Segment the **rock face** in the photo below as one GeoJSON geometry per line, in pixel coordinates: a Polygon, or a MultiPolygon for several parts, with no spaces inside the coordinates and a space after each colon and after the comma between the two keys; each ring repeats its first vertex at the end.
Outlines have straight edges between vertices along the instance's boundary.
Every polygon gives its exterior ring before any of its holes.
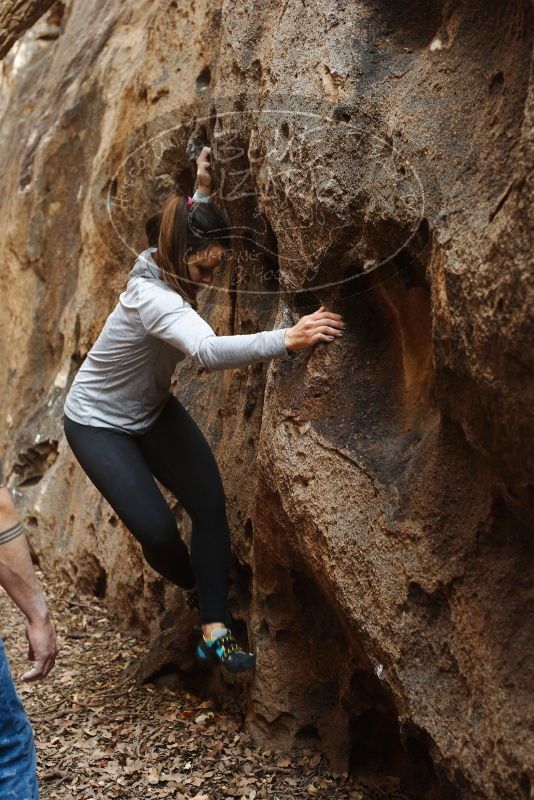
{"type": "Polygon", "coordinates": [[[173,664],[184,679],[192,679],[190,624],[181,596],[143,564],[138,548],[80,469],[62,435],[62,406],[69,383],[113,307],[163,192],[173,183],[190,192],[194,181],[185,146],[192,131],[203,127],[212,144],[219,199],[236,228],[235,262],[222,290],[205,295],[199,310],[220,335],[284,326],[323,304],[343,315],[348,327],[344,339],[249,369],[207,374],[188,360],[178,368],[175,389],[214,447],[225,484],[235,557],[230,598],[238,633],[257,649],[254,681],[233,687],[251,729],[282,747],[305,742],[324,750],[337,769],[397,776],[402,789],[420,798],[530,798],[532,776],[527,741],[532,631],[529,613],[533,494],[532,274],[528,269],[532,246],[527,210],[532,191],[532,12],[529,2],[328,2],[246,3],[71,0],[29,31],[4,61],[2,83],[1,291],[2,461],[42,567],[64,569],[81,587],[106,596],[117,623],[149,634],[152,642],[141,676],[173,664]]]}

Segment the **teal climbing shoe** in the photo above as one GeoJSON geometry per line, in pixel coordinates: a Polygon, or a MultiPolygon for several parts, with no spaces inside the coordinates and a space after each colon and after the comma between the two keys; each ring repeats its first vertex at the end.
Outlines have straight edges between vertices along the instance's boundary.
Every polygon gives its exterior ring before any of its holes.
{"type": "Polygon", "coordinates": [[[207,642],[202,635],[199,643],[196,648],[196,656],[199,662],[206,664],[221,664],[229,671],[233,673],[253,669],[255,665],[255,658],[254,654],[243,650],[234,638],[230,629],[226,628],[226,632],[207,642]]]}

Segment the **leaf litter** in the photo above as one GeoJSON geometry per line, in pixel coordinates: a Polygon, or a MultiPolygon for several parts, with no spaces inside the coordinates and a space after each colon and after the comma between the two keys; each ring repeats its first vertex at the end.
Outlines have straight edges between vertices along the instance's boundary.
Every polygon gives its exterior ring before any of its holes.
{"type": "Polygon", "coordinates": [[[19,677],[27,668],[24,618],[4,592],[0,592],[1,630],[15,683],[34,729],[38,760],[38,773],[41,800],[155,800],[162,797],[183,800],[289,800],[314,797],[331,800],[369,800],[387,795],[362,788],[348,774],[333,775],[323,755],[302,747],[284,755],[258,743],[245,731],[243,715],[220,710],[215,699],[203,700],[190,691],[136,683],[132,668],[146,649],[146,644],[112,627],[103,601],[67,584],[63,578],[47,576],[46,589],[51,612],[57,628],[60,651],[55,668],[44,681],[25,685],[19,677]]]}

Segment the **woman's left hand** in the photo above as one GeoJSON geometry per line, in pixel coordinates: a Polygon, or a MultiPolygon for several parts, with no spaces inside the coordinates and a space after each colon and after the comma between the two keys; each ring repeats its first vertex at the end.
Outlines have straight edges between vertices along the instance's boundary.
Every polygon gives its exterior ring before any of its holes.
{"type": "Polygon", "coordinates": [[[197,186],[198,190],[207,194],[210,194],[212,189],[212,182],[210,158],[211,150],[210,146],[204,146],[196,160],[197,166],[197,186]]]}

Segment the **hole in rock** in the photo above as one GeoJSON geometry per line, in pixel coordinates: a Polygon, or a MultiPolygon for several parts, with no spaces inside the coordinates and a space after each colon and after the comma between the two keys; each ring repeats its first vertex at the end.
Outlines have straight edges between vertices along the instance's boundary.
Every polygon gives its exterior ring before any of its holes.
{"type": "Polygon", "coordinates": [[[332,118],[335,120],[345,122],[351,122],[351,116],[350,109],[345,106],[337,106],[332,113],[332,118]]]}
{"type": "Polygon", "coordinates": [[[277,247],[277,243],[275,243],[272,250],[270,249],[264,252],[264,265],[261,276],[262,280],[262,290],[275,290],[279,285],[279,276],[280,274],[277,247]]]}
{"type": "Polygon", "coordinates": [[[402,735],[402,742],[408,760],[404,770],[403,782],[409,787],[414,796],[421,797],[425,800],[452,800],[455,796],[455,791],[444,773],[438,775],[430,754],[433,746],[431,738],[427,733],[409,722],[403,726],[402,735]]]}
{"type": "Polygon", "coordinates": [[[174,663],[167,663],[160,668],[146,679],[143,683],[148,683],[162,689],[165,688],[176,690],[182,689],[187,682],[184,679],[184,672],[174,663]]]}
{"type": "Polygon", "coordinates": [[[165,589],[164,582],[160,578],[156,577],[155,579],[150,581],[150,593],[153,600],[164,610],[163,605],[165,594],[165,589]]]}
{"type": "MultiPolygon", "coordinates": [[[[242,211],[245,224],[241,229],[237,229],[235,258],[231,261],[233,270],[232,285],[251,289],[256,287],[265,292],[275,292],[279,285],[280,271],[278,253],[278,242],[270,223],[252,201],[249,206],[242,211]]],[[[267,293],[264,301],[268,303],[272,300],[267,293]]]]}
{"type": "Polygon", "coordinates": [[[350,746],[349,761],[349,773],[366,785],[377,787],[382,791],[396,790],[415,800],[454,800],[449,782],[442,776],[438,779],[430,753],[432,742],[426,734],[415,726],[408,724],[403,726],[402,735],[397,711],[387,692],[372,674],[360,672],[354,674],[351,684],[354,692],[354,701],[360,705],[360,711],[350,718],[349,727],[350,746]]]}
{"type": "Polygon", "coordinates": [[[428,592],[418,583],[413,580],[409,582],[408,595],[405,606],[417,609],[419,614],[425,619],[425,623],[429,625],[433,623],[439,618],[441,614],[448,611],[449,606],[445,590],[441,586],[432,592],[428,592]]]}
{"type": "Polygon", "coordinates": [[[322,304],[317,295],[310,291],[300,291],[295,294],[294,303],[295,309],[299,311],[303,315],[308,315],[319,309],[322,304]]]}
{"type": "Polygon", "coordinates": [[[19,488],[29,487],[37,484],[42,479],[44,475],[57,459],[58,451],[58,444],[57,440],[51,439],[46,439],[30,447],[26,450],[19,453],[13,471],[20,477],[17,484],[19,488]]]}
{"type": "Polygon", "coordinates": [[[295,739],[302,743],[315,742],[319,742],[320,738],[319,733],[316,726],[312,724],[308,724],[303,726],[298,729],[295,735],[295,739]]]}
{"type": "Polygon", "coordinates": [[[435,37],[443,22],[442,0],[426,0],[424,14],[420,13],[420,8],[417,4],[409,3],[400,3],[396,0],[382,0],[376,10],[381,21],[379,23],[382,34],[390,36],[397,45],[415,48],[428,46],[435,37]]]}
{"type": "Polygon", "coordinates": [[[104,598],[106,593],[107,579],[107,575],[104,569],[101,566],[99,573],[96,578],[94,586],[93,593],[96,597],[100,598],[104,598]]]}
{"type": "Polygon", "coordinates": [[[339,624],[335,613],[323,594],[321,589],[314,579],[301,569],[290,569],[290,576],[292,584],[292,604],[295,609],[294,617],[298,619],[300,627],[312,636],[319,636],[328,630],[330,636],[334,636],[339,624]]]}
{"type": "MultiPolygon", "coordinates": [[[[427,277],[427,267],[431,253],[432,238],[428,221],[423,218],[405,247],[402,242],[408,240],[409,232],[394,229],[386,240],[387,250],[395,246],[400,247],[398,253],[390,260],[365,271],[354,253],[345,265],[339,299],[335,310],[342,314],[351,336],[345,338],[344,348],[356,345],[359,353],[365,352],[366,390],[371,408],[389,407],[393,413],[387,418],[378,412],[374,420],[367,415],[354,423],[369,426],[370,435],[378,437],[379,429],[382,442],[394,431],[399,446],[399,433],[413,438],[413,432],[424,426],[428,415],[432,413],[434,377],[432,354],[432,327],[430,289],[427,277]]],[[[377,457],[376,468],[382,473],[395,468],[391,447],[386,455],[384,451],[377,457]]],[[[347,397],[344,405],[360,417],[361,408],[347,397]]],[[[378,249],[380,242],[372,238],[368,241],[370,249],[378,249]]],[[[387,233],[383,231],[368,231],[371,237],[387,233]]],[[[367,448],[366,453],[374,459],[377,454],[367,448]]]]}
{"type": "MultiPolygon", "coordinates": [[[[359,666],[352,674],[349,693],[344,702],[349,719],[348,731],[349,773],[384,792],[396,791],[416,800],[450,800],[449,786],[443,776],[437,776],[431,757],[433,742],[425,732],[412,725],[405,725],[401,728],[398,711],[386,682],[378,678],[363,649],[357,648],[352,651],[359,666]]],[[[299,622],[313,640],[327,630],[331,635],[336,629],[336,619],[318,584],[301,569],[291,569],[291,575],[294,599],[298,604],[299,622]]],[[[308,723],[295,732],[295,738],[313,743],[320,739],[316,725],[308,723]]],[[[275,635],[275,641],[290,644],[294,641],[294,632],[280,630],[275,635]]],[[[281,717],[278,723],[280,727],[290,729],[294,722],[291,717],[281,717]]],[[[274,599],[280,603],[280,598],[275,595],[274,599]]]]}
{"type": "Polygon", "coordinates": [[[294,732],[296,725],[296,719],[292,714],[285,712],[281,712],[269,725],[269,732],[278,743],[283,745],[284,741],[285,741],[289,747],[292,744],[294,732]]]}
{"type": "Polygon", "coordinates": [[[290,631],[285,629],[276,630],[273,637],[276,642],[281,643],[293,644],[295,640],[294,634],[290,631]]]}
{"type": "Polygon", "coordinates": [[[400,781],[400,776],[402,764],[402,749],[397,721],[382,710],[372,708],[365,711],[349,722],[350,742],[349,772],[361,780],[380,786],[383,776],[390,776],[400,781]]]}
{"type": "Polygon", "coordinates": [[[58,39],[62,31],[62,23],[65,12],[65,3],[60,0],[57,1],[52,7],[45,19],[38,27],[39,32],[37,38],[41,40],[53,40],[58,39]],[[44,28],[42,27],[44,21],[44,28]]]}
{"type": "Polygon", "coordinates": [[[498,71],[492,76],[489,87],[489,91],[490,95],[500,94],[502,92],[504,85],[504,76],[502,71],[498,71]]]}
{"type": "Polygon", "coordinates": [[[275,592],[266,596],[264,602],[266,611],[270,625],[277,628],[283,626],[287,626],[291,619],[293,612],[292,602],[285,592],[275,592]]]}
{"type": "Polygon", "coordinates": [[[247,518],[245,522],[244,529],[244,535],[245,541],[248,547],[252,545],[254,537],[253,524],[250,518],[247,518]]]}
{"type": "Polygon", "coordinates": [[[234,558],[234,575],[229,594],[229,609],[232,616],[232,630],[237,640],[243,645],[248,647],[248,628],[245,620],[238,617],[244,617],[247,613],[250,605],[252,590],[252,571],[249,565],[240,562],[234,558]]]}
{"type": "Polygon", "coordinates": [[[198,93],[202,93],[206,92],[209,87],[211,80],[211,72],[209,66],[205,66],[199,74],[196,79],[196,90],[198,93]]]}
{"type": "Polygon", "coordinates": [[[26,487],[30,487],[36,485],[42,479],[42,475],[36,475],[29,477],[22,481],[18,483],[19,488],[26,487]]]}
{"type": "Polygon", "coordinates": [[[423,253],[428,243],[428,224],[425,219],[420,225],[420,235],[416,234],[418,236],[415,251],[412,246],[404,248],[397,254],[393,260],[393,264],[395,271],[404,285],[405,289],[421,287],[430,291],[430,287],[426,275],[426,258],[421,259],[419,254],[423,253]]]}
{"type": "Polygon", "coordinates": [[[358,257],[357,250],[349,251],[342,260],[343,271],[340,277],[341,286],[340,299],[345,295],[350,296],[354,293],[362,293],[381,286],[386,290],[398,280],[408,289],[417,287],[430,288],[426,275],[426,268],[430,255],[431,235],[428,220],[422,217],[413,233],[391,228],[389,237],[383,231],[384,241],[381,245],[381,252],[372,264],[363,265],[358,257]],[[388,259],[388,252],[396,254],[388,259]],[[404,247],[403,240],[409,240],[404,247]]]}
{"type": "Polygon", "coordinates": [[[106,593],[107,583],[107,574],[104,568],[96,556],[92,553],[86,552],[81,555],[78,565],[74,566],[76,573],[76,584],[80,587],[81,591],[99,598],[104,598],[106,593]]]}
{"type": "Polygon", "coordinates": [[[527,800],[532,797],[531,790],[531,781],[529,775],[526,773],[522,773],[519,783],[521,791],[522,791],[524,799],[527,800]]]}

